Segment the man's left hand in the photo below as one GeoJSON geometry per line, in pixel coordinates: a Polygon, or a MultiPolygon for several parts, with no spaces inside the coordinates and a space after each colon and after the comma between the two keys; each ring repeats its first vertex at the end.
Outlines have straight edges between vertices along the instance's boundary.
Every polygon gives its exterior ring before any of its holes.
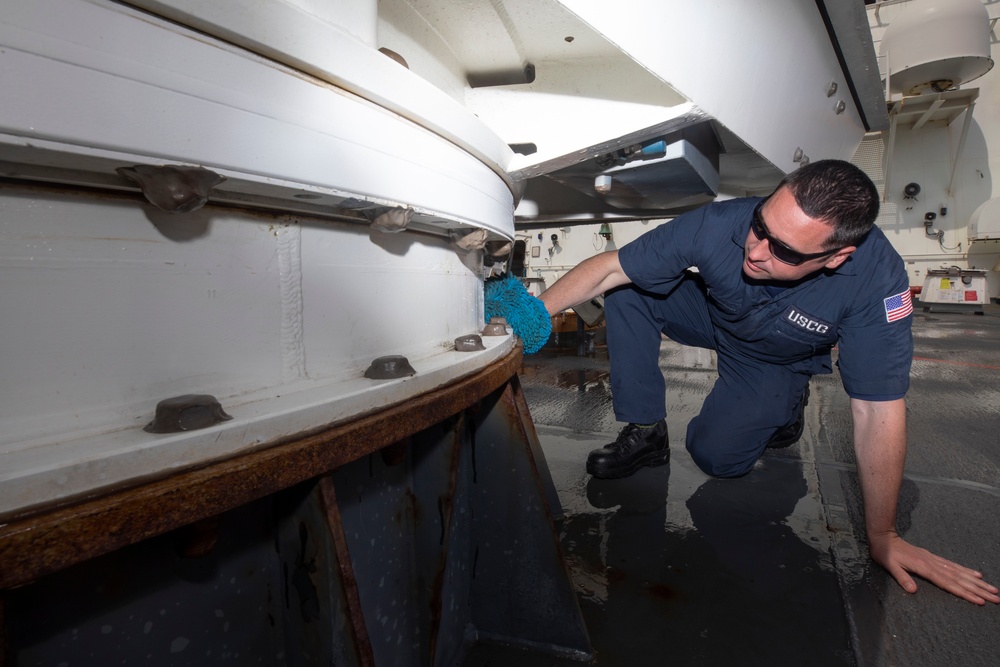
{"type": "Polygon", "coordinates": [[[1000,604],[997,588],[982,579],[982,574],[936,555],[927,550],[910,544],[893,532],[869,537],[870,553],[872,558],[886,569],[896,580],[903,589],[910,593],[917,592],[917,585],[910,573],[924,578],[942,589],[977,605],[984,605],[988,602],[1000,604]]]}

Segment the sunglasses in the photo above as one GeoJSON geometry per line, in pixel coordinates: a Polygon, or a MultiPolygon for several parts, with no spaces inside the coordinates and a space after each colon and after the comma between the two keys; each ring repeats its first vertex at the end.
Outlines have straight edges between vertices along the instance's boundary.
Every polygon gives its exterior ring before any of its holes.
{"type": "Polygon", "coordinates": [[[829,256],[837,252],[841,248],[815,253],[802,253],[792,249],[772,237],[768,231],[761,216],[761,209],[766,200],[759,202],[754,210],[751,223],[751,229],[758,240],[762,241],[767,239],[771,255],[777,260],[788,265],[797,266],[807,261],[829,256]]]}

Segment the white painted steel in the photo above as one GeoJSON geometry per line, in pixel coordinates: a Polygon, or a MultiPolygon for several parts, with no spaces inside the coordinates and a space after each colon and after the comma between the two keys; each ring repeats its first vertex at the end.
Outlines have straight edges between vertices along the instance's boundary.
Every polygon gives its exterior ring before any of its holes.
{"type": "Polygon", "coordinates": [[[488,340],[484,353],[454,353],[453,339],[482,329],[482,265],[480,255],[457,250],[447,232],[482,227],[495,238],[513,237],[513,198],[503,170],[510,151],[471,114],[451,102],[438,113],[435,99],[419,96],[429,84],[349,35],[341,40],[358,59],[343,66],[403,107],[415,95],[405,117],[359,94],[131,8],[99,0],[17,0],[6,3],[0,21],[0,175],[15,179],[0,186],[0,509],[0,515],[251,450],[259,445],[413,397],[484,367],[513,348],[511,336],[488,340]],[[114,169],[123,166],[163,163],[201,165],[228,177],[205,207],[191,214],[170,215],[146,204],[114,169]],[[203,431],[158,436],[143,431],[161,399],[189,393],[214,394],[234,419],[203,431]],[[417,231],[386,235],[370,231],[363,217],[336,208],[345,197],[414,208],[417,231]],[[407,355],[418,374],[401,380],[373,381],[361,376],[373,358],[393,354],[407,355]],[[99,186],[91,192],[59,184],[99,186]],[[459,114],[463,120],[438,132],[459,114]]]}
{"type": "Polygon", "coordinates": [[[0,513],[152,473],[199,463],[414,396],[482,367],[511,348],[510,337],[488,340],[490,351],[470,354],[451,351],[454,338],[482,328],[482,282],[478,264],[440,237],[409,233],[370,236],[364,227],[290,216],[261,216],[209,206],[184,216],[166,214],[126,198],[72,195],[5,187],[0,198],[0,336],[0,424],[0,513]],[[213,393],[235,419],[206,431],[167,436],[142,432],[160,399],[190,393],[213,393]],[[389,354],[405,354],[419,373],[397,381],[372,381],[361,377],[373,358],[389,354]]]}
{"type": "MultiPolygon", "coordinates": [[[[379,0],[378,44],[403,54],[413,71],[464,103],[471,80],[479,82],[490,75],[504,75],[523,83],[528,80],[523,68],[530,63],[540,75],[554,65],[576,63],[594,68],[591,80],[604,79],[603,72],[609,66],[613,67],[624,59],[619,49],[554,0],[472,0],[464,2],[449,0],[379,0]]],[[[632,64],[629,75],[643,77],[640,68],[632,64]]],[[[568,95],[577,82],[566,80],[568,95]]]]}
{"type": "Polygon", "coordinates": [[[501,3],[484,1],[459,3],[436,0],[386,0],[380,3],[380,41],[403,54],[417,71],[440,87],[451,91],[508,144],[533,144],[537,150],[530,155],[515,155],[508,169],[518,178],[537,175],[552,170],[543,166],[570,154],[574,159],[558,161],[561,166],[581,161],[590,155],[578,151],[643,131],[690,112],[691,104],[661,79],[651,73],[555,0],[512,0],[501,3]],[[506,85],[470,87],[470,82],[489,77],[511,77],[506,85]],[[535,79],[526,81],[522,69],[530,64],[535,79]]]}
{"type": "Polygon", "coordinates": [[[512,172],[532,176],[551,171],[547,163],[561,168],[593,156],[585,150],[631,135],[641,136],[650,128],[667,125],[671,120],[682,119],[697,112],[693,105],[634,61],[618,52],[617,57],[595,62],[549,63],[538,68],[536,80],[532,83],[470,90],[467,95],[468,105],[510,144],[533,144],[537,150],[529,155],[515,155],[510,166],[512,172]],[[575,157],[571,161],[558,160],[567,154],[575,157]]]}
{"type": "MultiPolygon", "coordinates": [[[[341,89],[135,11],[100,1],[14,0],[5,11],[0,30],[4,100],[0,120],[0,145],[46,147],[31,158],[34,164],[104,170],[104,182],[113,165],[180,163],[206,166],[232,179],[223,188],[231,191],[244,181],[256,184],[270,196],[289,198],[304,190],[348,194],[411,207],[455,223],[486,228],[506,238],[512,234],[512,194],[497,171],[507,149],[494,138],[492,161],[485,162],[456,143],[341,89]]],[[[373,49],[358,45],[353,66],[378,80],[424,82],[373,49]]],[[[402,86],[401,100],[413,94],[418,108],[425,103],[423,85],[418,92],[402,86]]],[[[489,131],[464,109],[465,125],[474,125],[479,135],[489,131]]],[[[435,120],[448,123],[451,113],[435,120]]]]}
{"type": "Polygon", "coordinates": [[[969,241],[1000,239],[1000,197],[995,197],[981,204],[972,214],[969,221],[969,241]]]}
{"type": "Polygon", "coordinates": [[[718,0],[709,4],[676,0],[628,0],[612,3],[596,0],[560,0],[564,5],[637,62],[724,125],[783,172],[797,167],[792,157],[799,146],[811,160],[834,158],[850,159],[865,134],[864,129],[822,19],[814,3],[789,0],[750,2],[743,0],[718,0]],[[837,82],[840,94],[828,98],[826,92],[831,82],[837,82]],[[847,101],[846,111],[837,115],[835,107],[840,100],[847,101]]]}
{"type": "MultiPolygon", "coordinates": [[[[464,107],[461,100],[378,52],[367,33],[372,0],[353,0],[348,4],[360,6],[366,28],[364,41],[355,38],[353,9],[343,8],[347,15],[329,9],[318,21],[316,14],[302,9],[318,0],[256,0],[248,12],[245,0],[127,0],[132,4],[218,37],[333,84],[417,123],[448,139],[503,175],[513,153],[498,137],[464,107]]],[[[376,38],[377,46],[384,45],[376,38]]]]}

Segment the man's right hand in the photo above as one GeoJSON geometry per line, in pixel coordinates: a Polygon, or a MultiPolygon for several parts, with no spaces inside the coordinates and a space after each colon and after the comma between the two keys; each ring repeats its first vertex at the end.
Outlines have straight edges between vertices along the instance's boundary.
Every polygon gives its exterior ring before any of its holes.
{"type": "Polygon", "coordinates": [[[618,261],[618,251],[607,251],[589,258],[571,270],[544,291],[539,297],[544,303],[549,314],[554,315],[568,308],[587,301],[613,288],[630,282],[618,261]]]}

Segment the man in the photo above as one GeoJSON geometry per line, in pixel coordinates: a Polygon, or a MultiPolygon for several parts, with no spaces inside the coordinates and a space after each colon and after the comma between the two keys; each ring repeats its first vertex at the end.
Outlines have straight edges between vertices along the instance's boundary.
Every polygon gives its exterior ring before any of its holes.
{"type": "Polygon", "coordinates": [[[605,252],[581,263],[540,295],[550,315],[604,293],[614,410],[617,420],[628,423],[615,442],[588,455],[587,470],[597,478],[625,477],[644,467],[668,462],[664,379],[658,365],[661,332],[677,342],[716,350],[719,378],[687,432],[686,447],[701,470],[717,478],[746,475],[766,448],[788,446],[800,438],[810,376],[831,372],[831,347],[838,345],[840,373],[851,403],[855,447],[871,556],[909,593],[917,591],[911,572],[974,604],[1000,603],[997,588],[983,581],[981,574],[907,543],[894,530],[906,449],[905,399],[912,356],[911,303],[904,263],[875,224],[880,198],[872,181],[847,161],[824,160],[802,167],[785,178],[770,197],[722,201],[680,216],[616,251],[605,252]]]}

